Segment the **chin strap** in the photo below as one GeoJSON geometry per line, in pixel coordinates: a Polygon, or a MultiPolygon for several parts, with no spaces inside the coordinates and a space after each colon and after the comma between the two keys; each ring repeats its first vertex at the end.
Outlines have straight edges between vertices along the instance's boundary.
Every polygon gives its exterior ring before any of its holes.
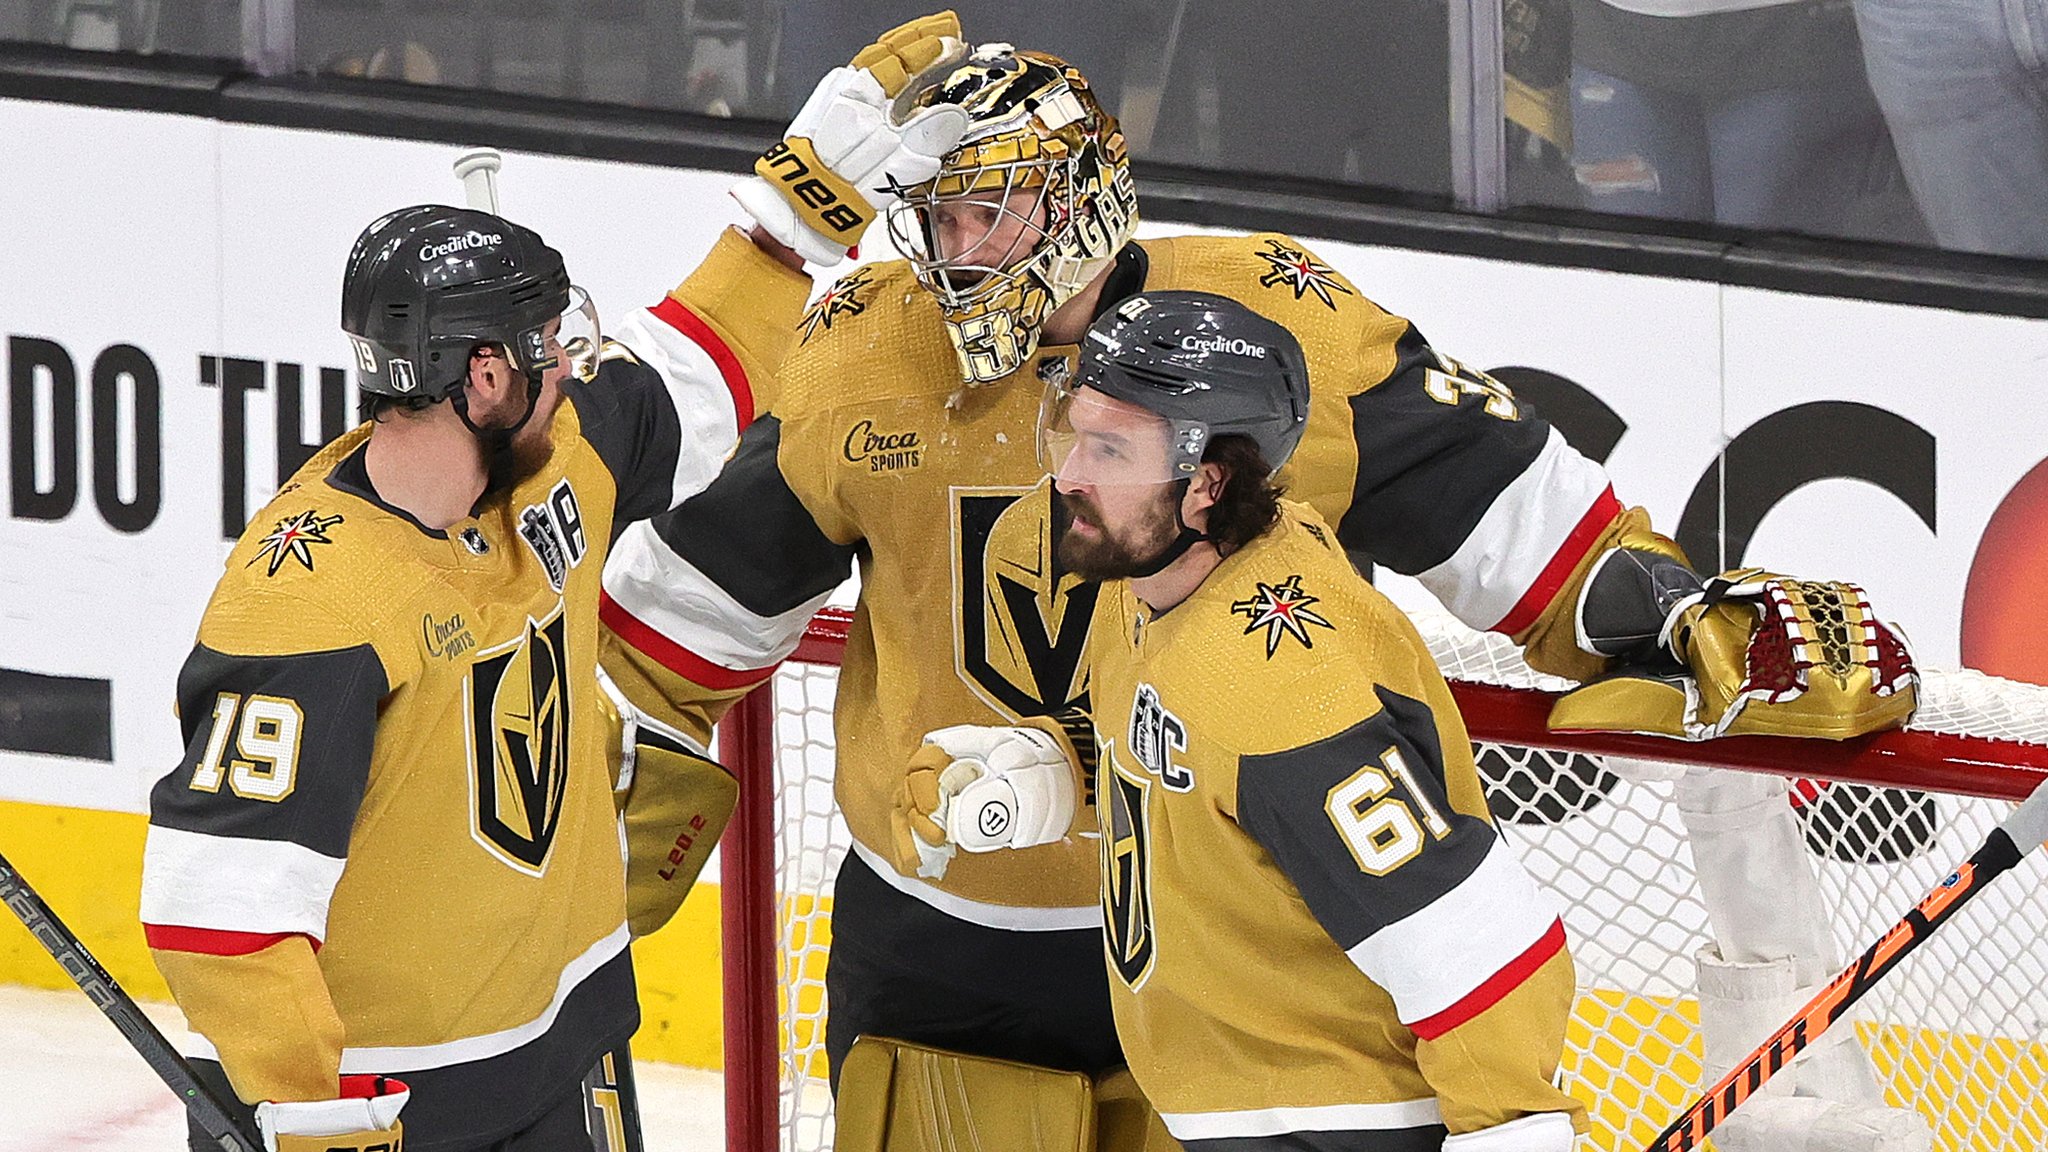
{"type": "Polygon", "coordinates": [[[474,423],[468,411],[466,386],[458,386],[449,396],[450,403],[467,429],[481,442],[489,453],[494,454],[502,450],[509,442],[530,420],[534,414],[542,385],[541,377],[536,374],[527,374],[527,410],[517,422],[508,428],[482,428],[474,423]]]}
{"type": "Polygon", "coordinates": [[[1182,519],[1180,510],[1191,482],[1188,478],[1175,481],[1174,518],[1180,530],[1176,538],[1156,557],[1141,568],[1132,571],[1133,578],[1146,578],[1164,570],[1183,555],[1195,544],[1211,539],[1207,533],[1189,527],[1182,519]]]}

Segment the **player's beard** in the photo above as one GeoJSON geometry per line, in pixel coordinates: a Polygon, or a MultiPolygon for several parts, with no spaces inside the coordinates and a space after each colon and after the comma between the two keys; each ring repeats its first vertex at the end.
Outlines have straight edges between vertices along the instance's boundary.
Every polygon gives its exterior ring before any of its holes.
{"type": "Polygon", "coordinates": [[[1080,494],[1056,494],[1058,536],[1057,557],[1062,569],[1086,580],[1099,581],[1128,578],[1145,574],[1181,534],[1176,511],[1180,488],[1174,484],[1155,485],[1154,499],[1143,507],[1134,523],[1118,533],[1105,524],[1098,506],[1080,494]],[[1097,535],[1084,539],[1071,531],[1077,517],[1095,527],[1097,535]]]}
{"type": "Polygon", "coordinates": [[[502,437],[494,435],[485,445],[487,464],[487,492],[509,490],[538,473],[547,461],[552,447],[549,437],[544,434],[536,435],[531,433],[545,431],[529,427],[502,437]]]}

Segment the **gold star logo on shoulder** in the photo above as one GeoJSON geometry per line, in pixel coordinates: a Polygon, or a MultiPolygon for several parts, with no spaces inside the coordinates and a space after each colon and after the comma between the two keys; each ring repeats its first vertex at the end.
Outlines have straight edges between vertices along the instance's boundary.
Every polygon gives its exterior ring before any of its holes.
{"type": "Polygon", "coordinates": [[[1295,299],[1299,300],[1308,292],[1312,292],[1327,306],[1334,310],[1336,306],[1332,292],[1353,296],[1353,291],[1340,280],[1332,268],[1299,249],[1291,248],[1276,240],[1270,239],[1264,241],[1268,250],[1255,253],[1273,266],[1258,279],[1261,285],[1272,287],[1284,286],[1291,288],[1295,299]]]}
{"type": "Polygon", "coordinates": [[[1257,582],[1255,596],[1232,603],[1231,612],[1251,618],[1243,633],[1249,635],[1262,627],[1266,628],[1266,655],[1269,660],[1276,651],[1283,634],[1293,635],[1306,648],[1313,648],[1313,643],[1307,629],[1312,625],[1334,630],[1334,625],[1307,606],[1320,601],[1300,588],[1300,575],[1292,575],[1278,585],[1257,582]]]}
{"type": "Polygon", "coordinates": [[[833,284],[808,307],[800,322],[800,342],[806,342],[820,329],[829,329],[837,317],[861,314],[867,306],[861,294],[870,284],[871,269],[861,267],[833,284]]]}
{"type": "Polygon", "coordinates": [[[268,567],[265,576],[275,576],[287,559],[295,559],[310,572],[314,566],[310,546],[314,544],[333,544],[333,540],[326,535],[327,531],[344,520],[341,514],[323,517],[310,509],[295,516],[280,520],[273,531],[260,540],[258,552],[246,565],[251,566],[267,559],[268,567]]]}

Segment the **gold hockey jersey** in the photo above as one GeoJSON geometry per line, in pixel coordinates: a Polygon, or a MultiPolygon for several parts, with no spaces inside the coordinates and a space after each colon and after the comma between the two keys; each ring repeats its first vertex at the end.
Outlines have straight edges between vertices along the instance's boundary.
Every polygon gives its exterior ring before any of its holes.
{"type": "Polygon", "coordinates": [[[1436,1150],[1443,1138],[1549,1111],[1577,1116],[1582,1108],[1552,1085],[1575,986],[1558,915],[1492,827],[1468,737],[1443,678],[1408,618],[1356,574],[1315,512],[1290,501],[1275,528],[1223,561],[1185,602],[1154,615],[1121,580],[1105,586],[1089,648],[1097,745],[1103,916],[1118,1032],[1133,1073],[1174,1136],[1188,1149],[1261,1147],[1258,1139],[1315,1131],[1319,1147],[1436,1150]]]}
{"type": "MultiPolygon", "coordinates": [[[[812,301],[781,374],[784,393],[774,412],[747,430],[732,462],[706,492],[624,535],[606,572],[607,669],[635,703],[703,736],[730,701],[768,678],[797,645],[804,623],[857,562],[863,587],[836,691],[837,797],[860,856],[891,884],[954,916],[1002,928],[1095,928],[1096,864],[1081,842],[959,859],[936,884],[914,878],[914,862],[888,860],[890,799],[924,733],[939,727],[1054,717],[1088,750],[1086,636],[1099,592],[1055,565],[1050,498],[1035,452],[1034,425],[1045,382],[1072,371],[1074,347],[1044,347],[1007,381],[963,391],[938,308],[901,261],[859,267],[812,301]]],[[[1299,243],[1277,234],[1147,240],[1125,247],[1109,274],[1101,308],[1143,289],[1199,289],[1231,296],[1286,325],[1304,345],[1312,384],[1311,419],[1283,479],[1330,522],[1352,554],[1420,577],[1470,624],[1515,635],[1539,666],[1580,677],[1599,667],[1574,644],[1569,607],[1588,559],[1623,537],[1656,547],[1642,512],[1618,504],[1603,472],[1491,379],[1436,353],[1409,323],[1378,308],[1299,243]]]]}
{"type": "Polygon", "coordinates": [[[807,283],[730,232],[689,280],[653,309],[634,312],[612,330],[595,380],[565,382],[545,466],[508,490],[486,493],[469,517],[441,532],[379,498],[363,461],[372,426],[354,429],[317,453],[255,518],[229,557],[177,686],[186,752],[152,790],[141,909],[147,940],[178,1001],[245,1101],[331,1099],[340,1073],[389,1073],[409,1083],[408,1145],[420,1149],[477,1147],[530,1121],[638,1024],[625,921],[624,874],[594,677],[600,569],[620,526],[670,507],[710,481],[753,412],[749,377],[778,363],[807,283]]]}

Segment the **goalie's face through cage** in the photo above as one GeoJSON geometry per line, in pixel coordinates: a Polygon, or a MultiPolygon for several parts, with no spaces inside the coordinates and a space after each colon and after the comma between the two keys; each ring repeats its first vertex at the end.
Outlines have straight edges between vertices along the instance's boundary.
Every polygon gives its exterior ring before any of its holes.
{"type": "Polygon", "coordinates": [[[1035,352],[1045,318],[1099,276],[1131,236],[1136,224],[1136,199],[1124,140],[1114,118],[1101,108],[1080,73],[1057,57],[993,44],[982,46],[953,71],[898,98],[903,110],[943,103],[959,104],[971,117],[968,132],[933,180],[903,190],[887,216],[892,241],[909,259],[920,283],[937,297],[967,384],[988,384],[1014,373],[1035,352]]]}

